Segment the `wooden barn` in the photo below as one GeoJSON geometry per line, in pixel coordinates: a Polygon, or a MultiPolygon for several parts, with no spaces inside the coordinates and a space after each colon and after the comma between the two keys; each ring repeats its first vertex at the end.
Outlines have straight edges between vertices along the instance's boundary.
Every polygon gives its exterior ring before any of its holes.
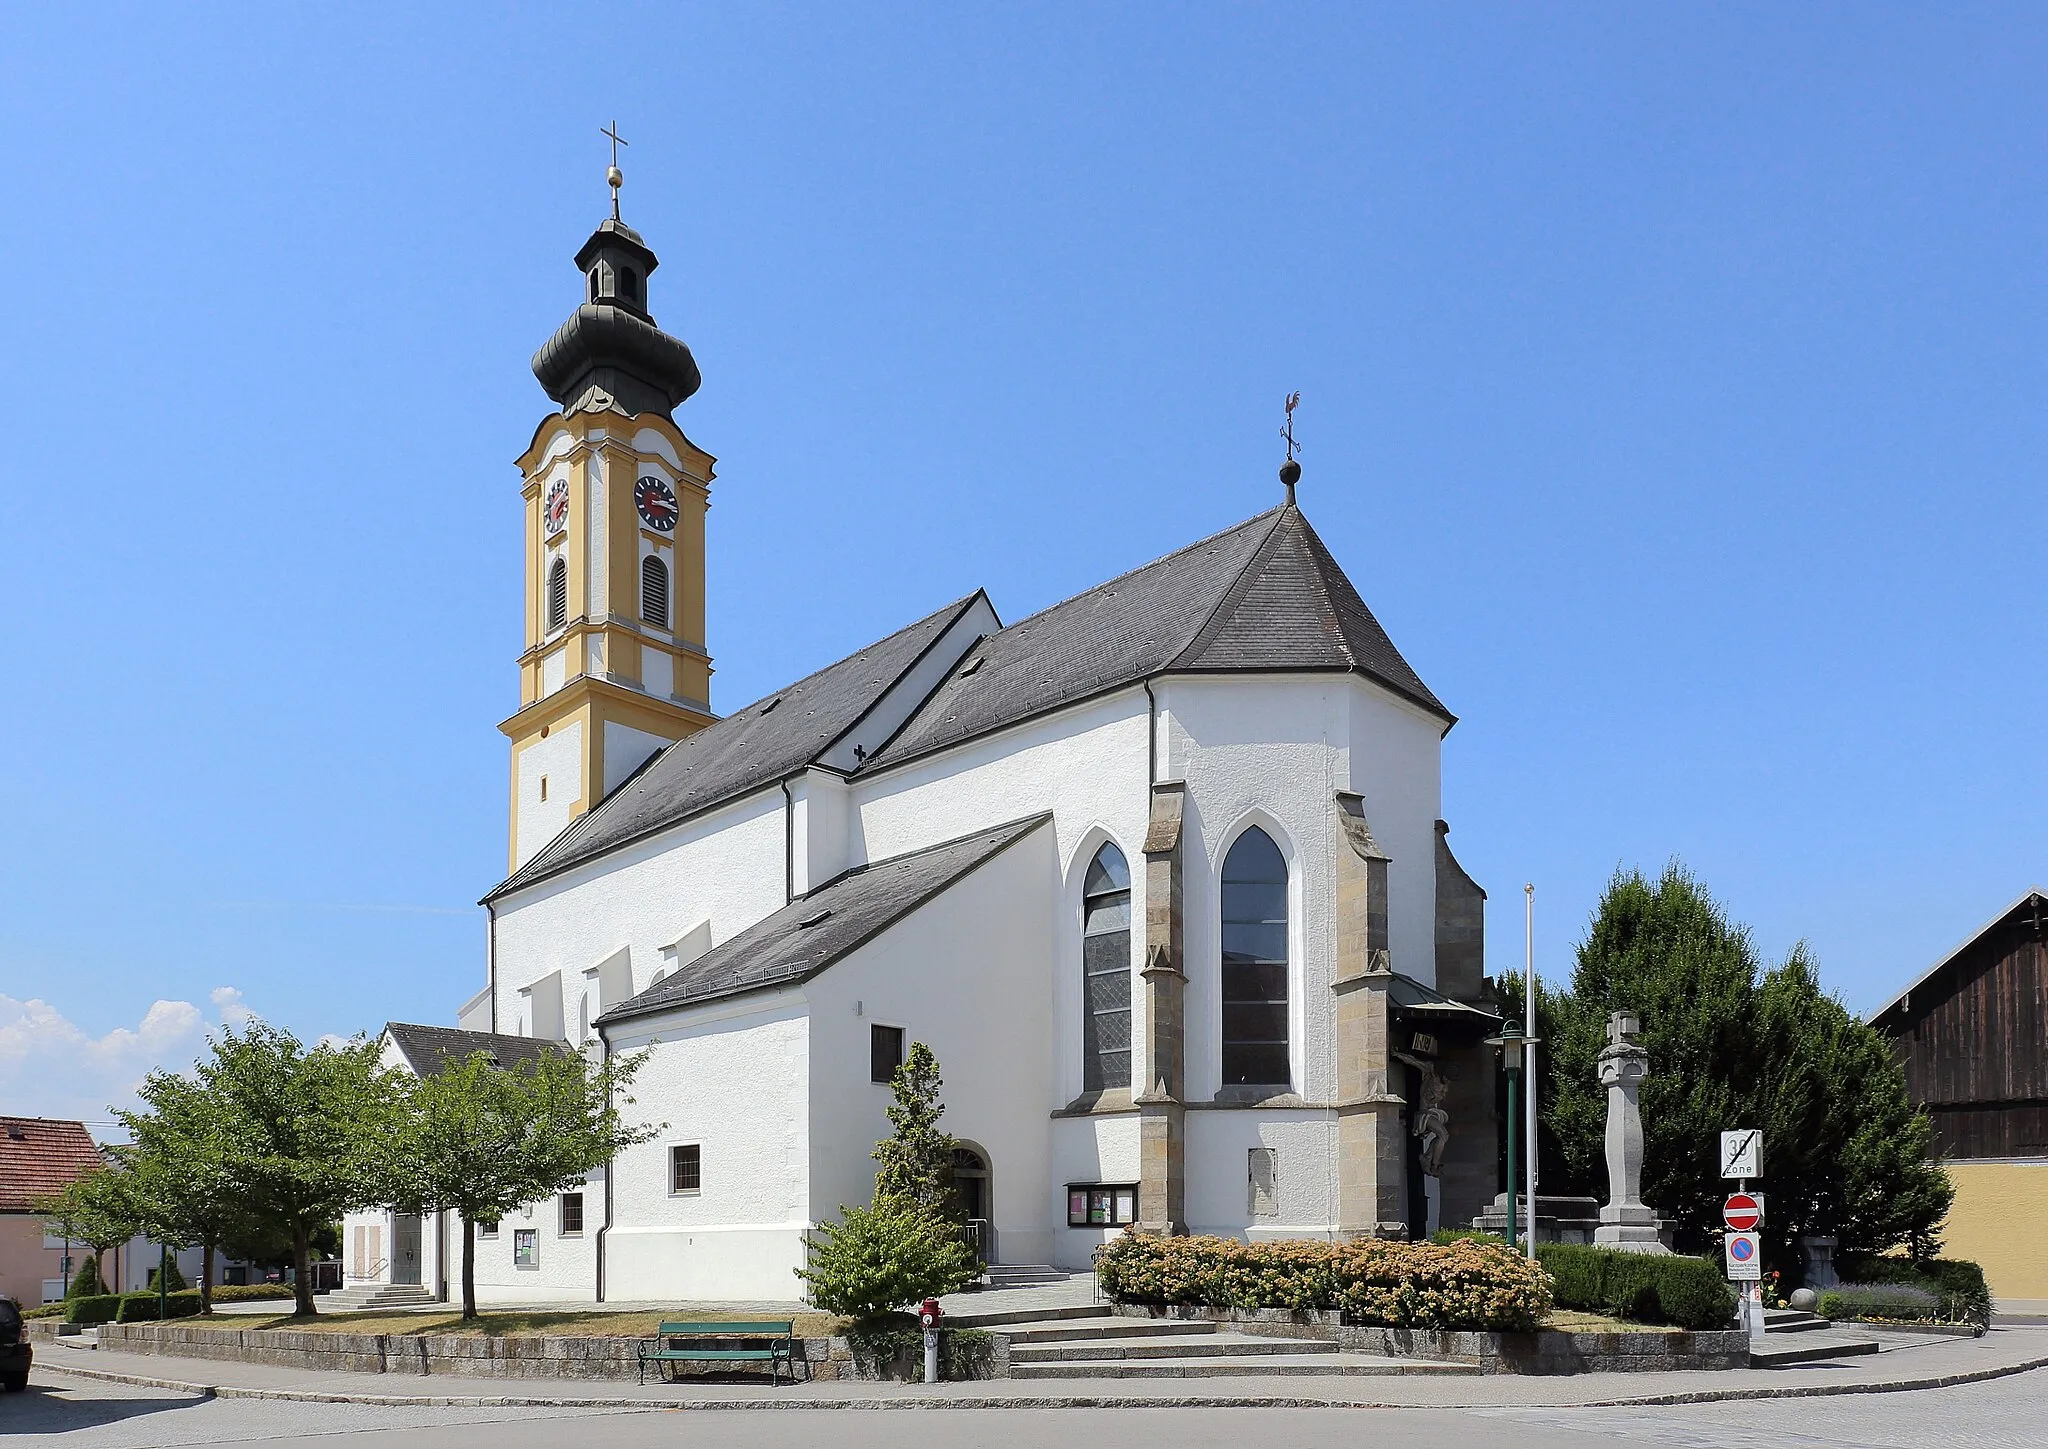
{"type": "Polygon", "coordinates": [[[1952,950],[1871,1019],[1890,1039],[1907,1072],[1909,1091],[1926,1107],[1936,1130],[1936,1148],[1957,1189],[1944,1232],[1944,1254],[1980,1261],[2003,1311],[2048,1313],[2048,893],[2035,887],[1952,950]]]}

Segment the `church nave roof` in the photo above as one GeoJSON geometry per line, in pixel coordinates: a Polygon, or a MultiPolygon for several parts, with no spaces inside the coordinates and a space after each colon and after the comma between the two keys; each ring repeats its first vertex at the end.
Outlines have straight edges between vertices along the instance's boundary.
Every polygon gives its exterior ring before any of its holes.
{"type": "MultiPolygon", "coordinates": [[[[860,775],[931,754],[1154,677],[1179,674],[1339,672],[1361,675],[1440,719],[1446,731],[1456,720],[1406,662],[1299,509],[1286,503],[980,638],[892,736],[854,769],[860,775]]],[[[820,762],[983,596],[970,595],[888,637],[669,746],[484,898],[487,902],[777,782],[820,762]]]]}
{"type": "Polygon", "coordinates": [[[803,982],[876,937],[1051,819],[1048,813],[1005,824],[945,843],[849,870],[724,942],[598,1018],[601,1025],[734,994],[803,982]]]}

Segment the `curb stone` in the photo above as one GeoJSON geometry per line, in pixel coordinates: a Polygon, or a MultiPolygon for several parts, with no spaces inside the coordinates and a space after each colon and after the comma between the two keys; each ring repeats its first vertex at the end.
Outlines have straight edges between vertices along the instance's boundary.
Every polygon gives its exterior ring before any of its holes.
{"type": "Polygon", "coordinates": [[[1173,1396],[1116,1394],[828,1399],[769,1398],[659,1401],[526,1395],[430,1396],[363,1394],[200,1384],[82,1367],[46,1365],[50,1372],[127,1385],[180,1391],[198,1398],[234,1398],[323,1403],[354,1403],[386,1407],[533,1407],[635,1410],[645,1412],[688,1411],[916,1410],[1098,1408],[1275,1408],[1493,1410],[1668,1406],[1752,1399],[1774,1399],[1899,1392],[1960,1386],[2048,1368],[2048,1355],[2018,1363],[1966,1372],[1860,1384],[1824,1384],[1693,1391],[1593,1399],[1578,1403],[1523,1406],[1500,1404],[1406,1404],[1279,1395],[1215,1395],[1173,1396]]]}

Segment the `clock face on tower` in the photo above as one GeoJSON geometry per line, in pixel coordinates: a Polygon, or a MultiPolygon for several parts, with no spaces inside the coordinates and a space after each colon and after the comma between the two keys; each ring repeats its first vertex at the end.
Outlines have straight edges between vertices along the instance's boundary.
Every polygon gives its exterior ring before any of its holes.
{"type": "Polygon", "coordinates": [[[565,529],[569,508],[569,486],[566,480],[558,479],[549,487],[544,506],[544,526],[546,535],[551,537],[565,529]]]}
{"type": "Polygon", "coordinates": [[[634,492],[635,505],[640,517],[648,527],[663,533],[672,532],[678,520],[679,512],[676,494],[669,482],[656,476],[650,475],[638,478],[634,492]]]}

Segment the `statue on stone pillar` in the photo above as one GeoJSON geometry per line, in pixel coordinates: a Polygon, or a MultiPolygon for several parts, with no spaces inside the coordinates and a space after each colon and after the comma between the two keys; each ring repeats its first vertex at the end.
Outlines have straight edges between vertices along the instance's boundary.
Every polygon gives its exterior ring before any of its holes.
{"type": "Polygon", "coordinates": [[[1598,1057],[1599,1082],[1608,1089],[1605,1147],[1610,1193],[1594,1235],[1595,1245],[1635,1252],[1659,1254],[1670,1251],[1663,1241],[1662,1225],[1654,1211],[1640,1200],[1644,1143],[1639,1097],[1640,1086],[1649,1074],[1649,1053],[1640,1043],[1640,1019],[1631,1011],[1612,1012],[1607,1027],[1608,1043],[1598,1057]]]}

